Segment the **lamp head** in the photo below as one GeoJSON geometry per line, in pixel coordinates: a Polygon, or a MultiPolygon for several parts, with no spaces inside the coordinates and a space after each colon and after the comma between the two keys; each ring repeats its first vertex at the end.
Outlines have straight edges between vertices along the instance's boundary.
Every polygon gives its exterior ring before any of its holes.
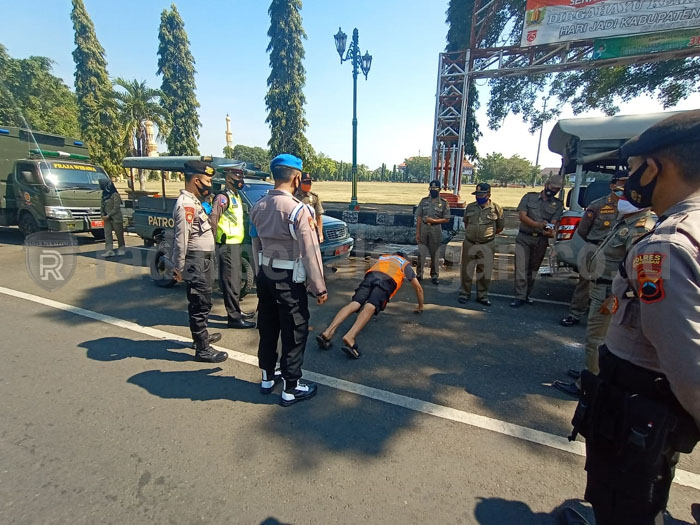
{"type": "Polygon", "coordinates": [[[334,35],[335,42],[336,48],[338,52],[342,62],[344,52],[345,52],[347,40],[347,35],[339,28],[338,33],[334,35]]]}
{"type": "Polygon", "coordinates": [[[361,65],[361,69],[366,79],[371,67],[372,60],[372,56],[367,52],[362,56],[361,65]]]}

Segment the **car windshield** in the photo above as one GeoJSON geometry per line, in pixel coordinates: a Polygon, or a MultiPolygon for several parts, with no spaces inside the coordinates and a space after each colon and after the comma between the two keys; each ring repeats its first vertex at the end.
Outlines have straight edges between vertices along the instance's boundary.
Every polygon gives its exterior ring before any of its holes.
{"type": "Polygon", "coordinates": [[[271,190],[274,186],[270,184],[266,184],[254,183],[255,184],[246,183],[244,187],[244,191],[246,198],[250,201],[251,206],[255,204],[271,190]]]}
{"type": "Polygon", "coordinates": [[[40,166],[41,172],[46,181],[58,189],[74,188],[95,190],[99,190],[99,179],[107,179],[107,175],[98,167],[84,164],[80,164],[68,162],[42,162],[40,166]]]}

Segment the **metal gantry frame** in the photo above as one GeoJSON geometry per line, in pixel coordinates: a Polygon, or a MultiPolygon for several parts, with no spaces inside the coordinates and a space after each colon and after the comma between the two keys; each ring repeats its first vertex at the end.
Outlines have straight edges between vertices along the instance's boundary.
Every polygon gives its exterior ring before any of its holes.
{"type": "Polygon", "coordinates": [[[607,59],[593,59],[594,41],[590,40],[531,46],[527,47],[511,46],[483,48],[478,45],[484,38],[488,25],[501,5],[501,0],[475,0],[469,49],[460,51],[440,53],[439,58],[431,168],[432,177],[440,180],[444,189],[452,192],[456,203],[460,192],[470,81],[471,79],[534,75],[572,71],[579,71],[607,67],[633,65],[700,56],[700,47],[607,59]]]}

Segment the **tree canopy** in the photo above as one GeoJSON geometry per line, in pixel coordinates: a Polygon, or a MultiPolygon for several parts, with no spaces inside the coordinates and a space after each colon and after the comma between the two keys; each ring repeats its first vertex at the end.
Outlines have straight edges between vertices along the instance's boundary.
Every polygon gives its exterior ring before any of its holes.
{"type": "Polygon", "coordinates": [[[184,23],[175,5],[171,4],[171,11],[163,10],[159,29],[158,66],[157,74],[162,75],[161,102],[170,119],[171,128],[166,140],[170,155],[198,155],[199,129],[201,125],[198,113],[199,104],[195,94],[195,61],[190,51],[190,43],[184,27],[184,23]]]}
{"type": "Polygon", "coordinates": [[[268,89],[265,101],[268,112],[266,122],[270,124],[271,137],[269,143],[271,157],[284,153],[291,153],[301,158],[306,163],[315,155],[304,134],[308,123],[305,118],[304,106],[306,101],[303,91],[306,79],[303,61],[305,54],[302,41],[306,36],[302,24],[301,10],[302,6],[301,0],[272,0],[268,11],[270,18],[270,26],[268,33],[270,40],[267,50],[270,56],[270,74],[267,81],[268,89]]]}
{"type": "Polygon", "coordinates": [[[496,183],[504,186],[515,183],[522,184],[528,184],[532,182],[539,172],[539,168],[535,166],[528,160],[517,155],[507,158],[500,153],[491,153],[478,160],[478,164],[477,177],[480,182],[488,182],[492,184],[496,183]]]}
{"type": "Polygon", "coordinates": [[[76,97],[61,79],[52,74],[52,61],[45,57],[34,56],[24,59],[12,59],[0,43],[0,121],[3,125],[23,127],[28,126],[35,130],[76,137],[80,135],[76,97]]]}
{"type": "Polygon", "coordinates": [[[119,170],[122,153],[118,134],[117,113],[112,86],[107,71],[107,63],[104,50],[97,38],[93,23],[86,10],[82,0],[72,0],[71,19],[74,27],[76,49],[72,52],[75,64],[75,86],[78,108],[78,120],[81,130],[81,136],[88,144],[91,157],[97,162],[103,165],[108,172],[115,173],[119,170]]]}

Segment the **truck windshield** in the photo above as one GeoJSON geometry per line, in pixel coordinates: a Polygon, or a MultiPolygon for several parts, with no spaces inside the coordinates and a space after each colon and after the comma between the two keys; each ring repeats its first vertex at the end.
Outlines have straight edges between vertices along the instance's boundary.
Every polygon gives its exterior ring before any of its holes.
{"type": "Polygon", "coordinates": [[[251,206],[255,204],[271,190],[274,186],[270,184],[250,184],[246,183],[244,187],[245,195],[250,202],[251,206]]]}
{"type": "Polygon", "coordinates": [[[46,182],[58,189],[82,189],[99,190],[99,180],[108,178],[101,168],[89,165],[66,162],[41,162],[41,172],[46,182]]]}

